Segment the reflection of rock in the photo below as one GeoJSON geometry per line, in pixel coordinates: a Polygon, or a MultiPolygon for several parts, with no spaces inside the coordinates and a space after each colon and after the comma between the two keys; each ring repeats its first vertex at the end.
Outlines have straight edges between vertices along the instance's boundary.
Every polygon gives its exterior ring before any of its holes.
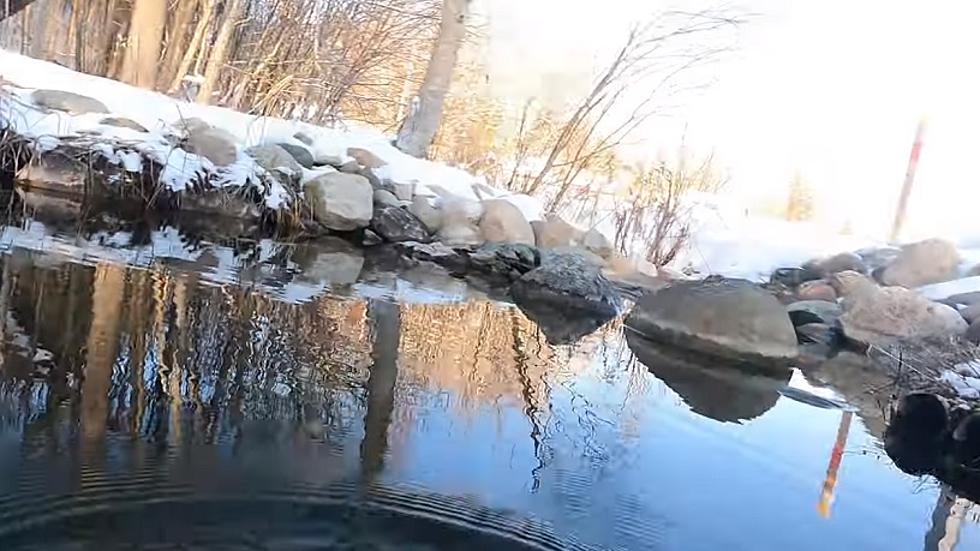
{"type": "Polygon", "coordinates": [[[586,315],[581,312],[546,301],[529,301],[515,300],[521,311],[541,329],[547,339],[548,343],[557,345],[574,343],[583,337],[591,334],[613,318],[613,315],[586,315]]]}
{"type": "Polygon", "coordinates": [[[670,352],[653,342],[632,331],[626,330],[627,343],[634,355],[659,379],[680,396],[694,413],[723,422],[739,422],[753,419],[762,415],[776,404],[780,396],[779,390],[787,384],[791,375],[788,370],[779,378],[752,375],[724,367],[716,368],[708,367],[674,352],[670,352]]]}
{"type": "Polygon", "coordinates": [[[301,270],[298,276],[298,280],[331,285],[344,285],[351,284],[357,281],[364,264],[364,258],[361,251],[341,239],[328,237],[318,240],[314,243],[297,245],[292,258],[301,270]]]}

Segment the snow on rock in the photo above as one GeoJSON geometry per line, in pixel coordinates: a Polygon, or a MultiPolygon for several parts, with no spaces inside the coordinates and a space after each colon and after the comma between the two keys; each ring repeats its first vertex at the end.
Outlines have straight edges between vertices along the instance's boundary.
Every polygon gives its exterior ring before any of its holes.
{"type": "Polygon", "coordinates": [[[932,300],[940,301],[955,295],[980,291],[980,276],[974,276],[920,287],[916,290],[925,297],[932,300]]]}
{"type": "MultiPolygon", "coordinates": [[[[406,155],[392,146],[392,137],[374,129],[351,123],[343,123],[333,127],[323,127],[297,121],[249,115],[225,108],[183,102],[158,93],[137,88],[109,79],[79,73],[58,65],[0,50],[0,81],[5,83],[0,99],[0,126],[9,125],[18,135],[31,139],[40,150],[52,150],[68,139],[87,136],[92,143],[98,138],[116,145],[111,152],[100,146],[99,151],[132,171],[138,171],[137,161],[141,155],[163,165],[163,182],[174,191],[182,190],[205,175],[211,175],[209,181],[220,186],[263,185],[272,179],[244,153],[244,149],[256,145],[276,143],[302,144],[317,154],[349,161],[348,148],[365,148],[387,164],[377,169],[377,175],[395,182],[416,183],[416,194],[435,196],[432,185],[463,199],[480,200],[473,186],[482,183],[480,179],[460,169],[406,155]],[[239,159],[229,167],[214,167],[209,161],[175,147],[170,139],[181,120],[198,118],[235,136],[239,141],[239,159]],[[75,116],[41,109],[29,100],[30,93],[38,89],[69,91],[96,99],[107,107],[113,116],[127,118],[146,128],[148,132],[100,124],[105,115],[93,113],[75,116]],[[298,133],[313,143],[296,139],[298,133]]],[[[541,205],[527,196],[511,196],[499,191],[519,207],[529,220],[540,219],[541,205]]],[[[264,190],[268,208],[280,208],[288,202],[289,193],[279,185],[264,190]]]]}

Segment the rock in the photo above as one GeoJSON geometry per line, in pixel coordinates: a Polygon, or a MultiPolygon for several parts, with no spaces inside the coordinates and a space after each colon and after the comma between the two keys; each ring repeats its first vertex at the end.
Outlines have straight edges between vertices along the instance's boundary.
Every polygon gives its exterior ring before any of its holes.
{"type": "Polygon", "coordinates": [[[558,216],[553,214],[547,214],[544,220],[535,221],[530,223],[534,232],[536,245],[539,247],[565,247],[578,244],[581,240],[584,233],[583,231],[570,224],[558,216]]]}
{"type": "Polygon", "coordinates": [[[321,175],[305,183],[304,188],[307,202],[312,206],[315,219],[329,229],[339,231],[348,231],[369,226],[373,215],[373,189],[366,179],[360,176],[337,172],[321,175]]]}
{"type": "Polygon", "coordinates": [[[880,247],[876,248],[868,248],[860,250],[855,253],[859,256],[867,269],[866,273],[870,273],[881,268],[885,267],[894,261],[901,253],[901,249],[894,247],[880,247]]]}
{"type": "Polygon", "coordinates": [[[824,277],[845,271],[852,271],[864,274],[868,273],[868,269],[861,256],[855,253],[845,252],[827,258],[811,260],[804,264],[803,268],[820,274],[824,277]]]}
{"type": "Polygon", "coordinates": [[[783,285],[793,288],[797,287],[803,283],[809,281],[818,280],[822,278],[820,274],[812,270],[804,268],[779,268],[774,271],[770,279],[770,283],[783,285]]]}
{"type": "Polygon", "coordinates": [[[286,178],[297,182],[303,173],[303,167],[293,156],[282,147],[278,145],[261,145],[248,148],[246,151],[255,161],[261,167],[270,172],[278,172],[287,176],[286,178]]]}
{"type": "Polygon", "coordinates": [[[950,296],[942,301],[943,302],[950,305],[955,305],[960,304],[968,306],[980,302],[980,292],[968,292],[966,293],[958,293],[950,296]]]}
{"type": "Polygon", "coordinates": [[[583,327],[595,329],[616,316],[622,304],[621,297],[603,275],[598,267],[584,260],[581,256],[573,254],[552,254],[541,257],[541,265],[525,274],[511,286],[510,293],[518,307],[545,330],[562,329],[546,336],[552,342],[567,342],[582,335],[583,327]]]}
{"type": "Polygon", "coordinates": [[[90,97],[71,92],[56,90],[38,89],[31,93],[31,99],[37,106],[48,109],[66,112],[72,115],[79,115],[89,113],[109,113],[107,106],[100,101],[90,97]]]}
{"type": "Polygon", "coordinates": [[[968,328],[964,336],[966,340],[974,344],[980,345],[980,322],[973,322],[968,328]]]}
{"type": "Polygon", "coordinates": [[[818,344],[833,348],[837,346],[839,338],[839,331],[831,325],[823,323],[809,323],[795,327],[799,344],[818,344]]]}
{"type": "Polygon", "coordinates": [[[972,324],[980,319],[980,303],[975,303],[968,306],[959,311],[961,315],[968,323],[972,324]]]}
{"type": "Polygon", "coordinates": [[[358,174],[362,169],[356,160],[349,160],[342,163],[336,168],[341,172],[352,174],[358,174]]]}
{"type": "Polygon", "coordinates": [[[957,277],[960,258],[955,246],[950,242],[939,239],[931,239],[903,246],[898,257],[881,272],[881,280],[884,285],[912,288],[950,280],[957,277]]]}
{"type": "Polygon", "coordinates": [[[335,285],[347,285],[355,283],[358,279],[362,271],[364,263],[363,254],[355,247],[341,239],[327,236],[314,242],[297,245],[291,259],[297,264],[300,269],[297,276],[299,280],[320,284],[335,285]]]}
{"type": "Polygon", "coordinates": [[[434,207],[427,197],[417,196],[413,198],[411,205],[407,209],[426,226],[430,233],[435,233],[442,227],[443,221],[443,214],[441,210],[434,207]]]}
{"type": "Polygon", "coordinates": [[[362,166],[369,169],[376,169],[388,165],[385,161],[372,152],[362,148],[352,147],[347,149],[347,155],[357,161],[362,166]]]}
{"type": "Polygon", "coordinates": [[[794,326],[798,326],[813,323],[821,323],[829,325],[835,325],[842,314],[842,307],[835,302],[817,301],[800,301],[791,304],[786,307],[787,312],[794,326]]]}
{"type": "Polygon", "coordinates": [[[194,192],[188,191],[181,194],[180,201],[180,210],[249,220],[256,220],[262,215],[262,208],[242,194],[218,188],[194,192]]]}
{"type": "Polygon", "coordinates": [[[980,276],[980,264],[978,264],[969,269],[965,275],[967,276],[965,277],[971,277],[980,276]]]}
{"type": "Polygon", "coordinates": [[[18,180],[26,184],[29,188],[55,192],[62,194],[81,197],[85,195],[88,172],[86,163],[75,159],[72,155],[61,154],[56,150],[51,152],[42,153],[31,162],[20,167],[16,174],[18,180]]]}
{"type": "Polygon", "coordinates": [[[967,330],[967,324],[956,310],[948,306],[931,301],[910,290],[900,287],[884,287],[873,291],[858,293],[847,298],[843,303],[844,314],[839,318],[845,337],[863,344],[886,345],[897,339],[935,337],[961,335],[967,330]]]}
{"type": "Polygon", "coordinates": [[[501,276],[510,280],[515,280],[539,266],[541,262],[539,251],[535,248],[526,244],[504,243],[486,243],[469,255],[469,261],[473,268],[487,275],[501,276]]]}
{"type": "Polygon", "coordinates": [[[444,201],[442,208],[442,224],[437,234],[439,240],[449,245],[477,245],[484,242],[477,224],[483,213],[483,207],[481,203],[460,199],[444,201]]]}
{"type": "Polygon", "coordinates": [[[600,232],[596,229],[592,228],[583,235],[582,240],[582,246],[587,250],[605,259],[611,258],[613,251],[613,247],[609,240],[600,232]]]}
{"type": "Polygon", "coordinates": [[[392,206],[399,207],[399,200],[390,192],[385,190],[375,189],[373,196],[375,206],[392,206]]]}
{"type": "Polygon", "coordinates": [[[452,273],[456,273],[460,275],[464,275],[468,269],[468,260],[465,255],[458,250],[439,242],[422,243],[416,242],[403,242],[398,245],[403,252],[408,256],[415,259],[425,261],[432,262],[446,268],[452,273]]]}
{"type": "Polygon", "coordinates": [[[146,128],[134,120],[124,117],[111,116],[113,117],[106,117],[100,120],[98,124],[130,129],[139,132],[149,132],[146,128]]]}
{"type": "Polygon", "coordinates": [[[485,211],[479,222],[479,227],[483,240],[490,242],[519,243],[535,246],[533,229],[525,218],[519,208],[507,201],[494,199],[481,202],[485,211]]]}
{"type": "Polygon", "coordinates": [[[829,282],[840,298],[847,298],[869,291],[874,291],[878,289],[877,284],[866,275],[851,271],[844,271],[830,277],[829,282]]]}
{"type": "Polygon", "coordinates": [[[238,150],[236,144],[236,138],[228,132],[222,129],[212,127],[206,123],[201,124],[197,119],[188,119],[185,124],[186,136],[181,145],[187,152],[201,156],[211,161],[214,165],[219,167],[231,165],[237,161],[238,150]]]}
{"type": "Polygon", "coordinates": [[[301,142],[307,146],[314,146],[314,140],[311,136],[301,131],[297,131],[293,137],[301,142]]]}
{"type": "Polygon", "coordinates": [[[362,241],[362,246],[369,247],[379,245],[384,242],[383,238],[376,233],[370,229],[365,229],[363,234],[362,241]]]}
{"type": "Polygon", "coordinates": [[[975,411],[964,416],[957,424],[952,434],[952,438],[955,446],[954,455],[956,459],[960,464],[969,465],[976,465],[980,459],[980,411],[975,411]]]}
{"type": "Polygon", "coordinates": [[[748,281],[713,277],[701,281],[677,282],[641,299],[627,318],[625,325],[649,339],[665,343],[698,354],[712,356],[745,365],[782,372],[798,354],[796,334],[784,307],[769,293],[748,281]]]}
{"type": "Polygon", "coordinates": [[[382,180],[369,168],[362,168],[356,173],[368,180],[371,186],[375,189],[385,189],[385,190],[393,193],[393,190],[385,186],[382,180]]]}
{"type": "Polygon", "coordinates": [[[382,206],[375,207],[374,216],[371,222],[371,229],[388,241],[393,242],[412,241],[423,242],[429,240],[429,233],[425,226],[408,211],[397,206],[382,206]]]}
{"type": "Polygon", "coordinates": [[[412,201],[414,196],[415,184],[414,182],[402,183],[404,182],[390,182],[393,189],[393,193],[399,200],[406,201],[412,201]]]}
{"type": "Polygon", "coordinates": [[[885,447],[888,454],[900,469],[911,474],[925,474],[931,472],[940,462],[940,447],[948,431],[949,417],[947,405],[942,398],[928,393],[912,393],[902,397],[893,415],[885,434],[885,447]]]}
{"type": "Polygon", "coordinates": [[[310,150],[305,147],[288,143],[279,143],[277,145],[287,152],[299,165],[306,169],[312,169],[315,163],[314,158],[310,150]]]}
{"type": "Polygon", "coordinates": [[[800,285],[795,293],[800,300],[820,300],[833,302],[837,300],[837,293],[831,284],[823,280],[807,281],[800,285]]]}

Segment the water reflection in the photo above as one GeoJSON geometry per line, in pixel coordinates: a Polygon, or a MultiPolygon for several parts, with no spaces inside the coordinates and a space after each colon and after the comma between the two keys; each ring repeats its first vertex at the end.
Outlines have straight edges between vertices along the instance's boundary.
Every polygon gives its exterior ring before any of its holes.
{"type": "MultiPolygon", "coordinates": [[[[336,241],[318,245],[256,240],[217,244],[171,227],[102,229],[71,233],[33,222],[3,230],[0,309],[0,548],[119,546],[125,543],[192,548],[368,548],[635,549],[800,548],[921,549],[937,495],[920,489],[874,452],[882,446],[857,416],[840,439],[841,413],[779,398],[783,380],[755,378],[681,362],[607,324],[573,344],[562,345],[517,307],[492,300],[431,268],[392,269],[386,260],[336,241]],[[825,522],[814,510],[815,493],[824,479],[835,496],[834,518],[825,522]]],[[[961,546],[978,540],[966,527],[958,536],[961,546]]]]}

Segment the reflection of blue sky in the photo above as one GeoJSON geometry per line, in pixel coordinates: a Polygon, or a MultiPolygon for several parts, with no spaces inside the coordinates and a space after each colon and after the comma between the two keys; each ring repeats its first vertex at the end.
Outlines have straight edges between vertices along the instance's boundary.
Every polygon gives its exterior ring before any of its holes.
{"type": "MultiPolygon", "coordinates": [[[[858,419],[852,424],[829,520],[819,517],[816,507],[842,412],[819,409],[783,398],[765,415],[742,425],[721,423],[690,413],[675,394],[646,372],[643,391],[626,398],[628,375],[624,370],[604,379],[598,375],[608,372],[596,358],[592,370],[554,388],[539,489],[532,494],[532,472],[538,463],[534,456],[529,424],[519,407],[501,402],[461,416],[457,408],[447,407],[457,396],[430,397],[431,402],[422,404],[403,446],[398,449],[385,479],[420,484],[439,493],[478,496],[485,505],[530,513],[584,542],[635,548],[655,540],[669,549],[857,549],[920,550],[937,495],[936,488],[900,473],[889,461],[858,419]]],[[[964,531],[962,547],[979,540],[964,531]]]]}

